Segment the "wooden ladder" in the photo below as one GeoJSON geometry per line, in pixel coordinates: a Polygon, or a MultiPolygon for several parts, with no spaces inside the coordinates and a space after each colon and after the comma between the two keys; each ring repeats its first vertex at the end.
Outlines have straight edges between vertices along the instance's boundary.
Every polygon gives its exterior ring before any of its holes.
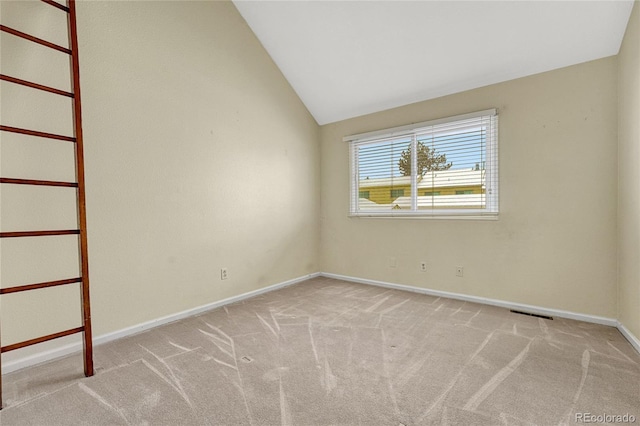
{"type": "Polygon", "coordinates": [[[33,36],[6,26],[0,25],[2,31],[69,55],[71,64],[72,80],[72,93],[6,75],[0,74],[1,80],[73,99],[74,136],[67,136],[1,125],[0,131],[70,142],[75,144],[75,156],[76,182],[70,182],[24,179],[9,177],[0,177],[0,183],[14,185],[32,185],[54,187],[76,187],[76,204],[78,223],[78,229],[5,232],[0,232],[0,238],[16,238],[79,235],[79,262],[82,276],[4,288],[0,288],[0,295],[3,295],[76,283],[81,283],[82,311],[83,326],[78,327],[5,346],[0,346],[0,409],[2,409],[2,390],[1,357],[2,353],[22,348],[77,333],[83,333],[84,365],[84,372],[87,377],[94,375],[91,323],[87,245],[85,190],[81,109],[78,51],[75,0],[68,0],[67,7],[53,0],[41,0],[45,3],[58,9],[67,14],[70,49],[33,36]]]}

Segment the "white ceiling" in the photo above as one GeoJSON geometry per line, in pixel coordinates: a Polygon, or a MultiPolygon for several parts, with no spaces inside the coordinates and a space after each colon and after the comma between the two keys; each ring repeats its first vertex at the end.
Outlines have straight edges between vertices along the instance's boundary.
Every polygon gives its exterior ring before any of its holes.
{"type": "Polygon", "coordinates": [[[617,54],[634,1],[617,0],[599,1],[244,1],[234,0],[237,8],[319,124],[324,124],[575,64],[617,54]]]}

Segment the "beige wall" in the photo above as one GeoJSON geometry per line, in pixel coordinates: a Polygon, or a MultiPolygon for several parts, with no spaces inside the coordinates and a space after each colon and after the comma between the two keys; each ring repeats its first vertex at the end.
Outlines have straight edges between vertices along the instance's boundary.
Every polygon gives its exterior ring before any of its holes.
{"type": "Polygon", "coordinates": [[[616,57],[611,57],[587,63],[327,125],[321,127],[321,267],[326,272],[523,303],[612,318],[616,318],[616,266],[617,134],[616,57]],[[497,107],[500,115],[500,215],[498,221],[485,221],[349,218],[349,172],[348,143],[342,141],[343,136],[486,109],[497,107]],[[464,266],[464,278],[456,278],[454,267],[464,266]],[[428,272],[420,272],[420,261],[428,262],[428,272]],[[391,257],[397,258],[397,267],[388,266],[391,257]]]}
{"type": "Polygon", "coordinates": [[[640,168],[640,3],[636,1],[626,32],[618,58],[619,64],[618,80],[619,140],[619,165],[618,176],[619,188],[618,211],[618,278],[619,282],[618,295],[618,319],[639,339],[640,337],[640,168]]]}
{"type": "MultiPolygon", "coordinates": [[[[318,271],[319,227],[319,127],[230,2],[79,2],[78,15],[84,124],[90,268],[94,332],[96,336],[318,271]],[[220,281],[220,267],[228,267],[230,279],[220,281]]],[[[31,294],[29,303],[20,296],[2,296],[2,335],[4,344],[79,325],[78,292],[72,288],[43,290],[31,294]]],[[[50,237],[41,249],[23,241],[2,241],[2,287],[78,274],[74,256],[65,256],[62,249],[75,250],[75,239],[60,241],[50,237]]],[[[73,171],[71,144],[2,135],[2,176],[48,179],[74,179],[62,166],[73,171]]],[[[73,209],[58,215],[63,201],[46,195],[46,189],[22,188],[25,192],[2,185],[2,230],[74,226],[73,209]]],[[[70,102],[2,84],[3,123],[71,134],[70,102]]],[[[2,71],[11,74],[25,68],[30,79],[60,87],[69,86],[63,59],[60,70],[44,63],[39,48],[32,49],[2,33],[2,71]]],[[[2,2],[3,22],[46,37],[63,13],[40,2],[2,2]]],[[[64,41],[65,32],[50,35],[64,41]]],[[[73,192],[60,197],[73,201],[73,192]]]]}

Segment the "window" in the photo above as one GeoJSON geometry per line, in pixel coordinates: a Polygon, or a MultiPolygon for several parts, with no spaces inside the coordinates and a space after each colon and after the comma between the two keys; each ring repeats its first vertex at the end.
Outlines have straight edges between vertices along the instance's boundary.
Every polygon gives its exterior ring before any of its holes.
{"type": "Polygon", "coordinates": [[[498,213],[498,118],[496,109],[484,111],[368,133],[344,137],[350,143],[351,167],[351,193],[350,216],[440,217],[496,218],[498,213]]]}
{"type": "Polygon", "coordinates": [[[391,189],[390,194],[391,198],[393,199],[404,196],[404,189],[391,189]]]}

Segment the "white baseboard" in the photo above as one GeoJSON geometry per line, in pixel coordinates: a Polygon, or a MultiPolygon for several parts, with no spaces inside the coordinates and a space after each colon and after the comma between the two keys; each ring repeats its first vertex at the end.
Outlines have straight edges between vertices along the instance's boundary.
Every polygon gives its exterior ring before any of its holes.
{"type": "Polygon", "coordinates": [[[495,306],[549,316],[553,316],[582,321],[615,327],[617,327],[619,323],[616,319],[596,316],[530,305],[463,294],[429,289],[386,282],[321,272],[320,275],[324,277],[337,279],[359,283],[414,292],[438,297],[442,297],[488,305],[495,306]]]}
{"type": "Polygon", "coordinates": [[[621,333],[630,343],[636,350],[639,354],[640,352],[640,339],[637,337],[621,323],[618,321],[617,327],[618,329],[621,333]]]}
{"type": "MultiPolygon", "coordinates": [[[[269,292],[320,276],[320,273],[313,273],[289,280],[235,296],[166,316],[149,321],[119,330],[94,337],[93,342],[95,346],[138,333],[172,322],[199,314],[226,305],[269,292]]],[[[34,354],[14,359],[2,364],[2,372],[7,373],[45,362],[80,351],[82,348],[82,343],[78,336],[74,336],[74,342],[57,346],[34,354]]]]}

